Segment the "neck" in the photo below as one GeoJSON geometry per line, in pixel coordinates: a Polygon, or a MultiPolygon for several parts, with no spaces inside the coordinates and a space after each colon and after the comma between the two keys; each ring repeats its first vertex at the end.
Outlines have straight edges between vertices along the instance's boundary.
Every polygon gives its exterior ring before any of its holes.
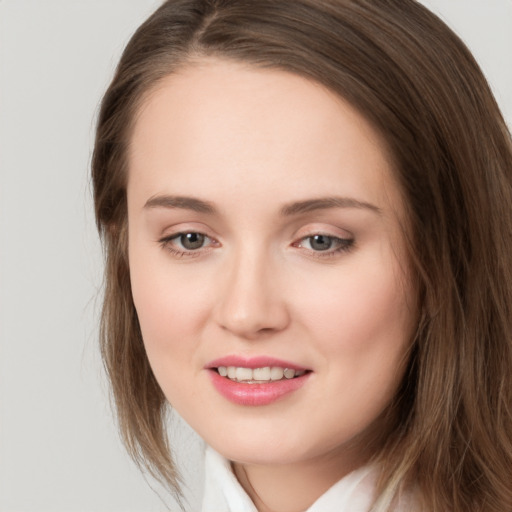
{"type": "Polygon", "coordinates": [[[323,457],[290,464],[270,465],[256,465],[237,463],[233,463],[234,472],[241,485],[250,497],[259,512],[302,512],[306,510],[323,494],[333,485],[347,474],[364,464],[365,461],[351,453],[330,453],[323,457]]]}

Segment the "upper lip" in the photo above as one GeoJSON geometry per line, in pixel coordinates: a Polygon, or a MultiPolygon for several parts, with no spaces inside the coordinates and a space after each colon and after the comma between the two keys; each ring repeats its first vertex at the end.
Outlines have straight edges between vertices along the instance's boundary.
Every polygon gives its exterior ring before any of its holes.
{"type": "Polygon", "coordinates": [[[298,371],[305,371],[309,369],[291,362],[272,357],[261,355],[263,356],[246,357],[235,355],[229,355],[213,360],[206,364],[204,368],[207,369],[217,368],[221,366],[226,367],[232,366],[233,367],[240,367],[253,369],[257,368],[272,367],[278,367],[292,369],[298,371]]]}

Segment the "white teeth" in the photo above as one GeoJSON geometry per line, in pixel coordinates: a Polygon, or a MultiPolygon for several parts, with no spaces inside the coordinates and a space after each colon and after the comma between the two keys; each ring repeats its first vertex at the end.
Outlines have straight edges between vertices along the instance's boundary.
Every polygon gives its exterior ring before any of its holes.
{"type": "Polygon", "coordinates": [[[241,382],[252,383],[258,383],[282,380],[283,378],[290,379],[306,374],[305,370],[296,370],[288,368],[276,367],[266,367],[251,369],[251,368],[228,366],[229,367],[221,366],[217,368],[217,370],[220,376],[229,378],[229,379],[241,382]]]}
{"type": "Polygon", "coordinates": [[[271,371],[270,367],[266,367],[262,368],[257,368],[253,370],[253,377],[252,375],[253,380],[262,381],[266,381],[270,380],[271,372],[271,371]]]}
{"type": "Polygon", "coordinates": [[[292,369],[285,369],[283,373],[285,378],[290,379],[294,377],[295,375],[295,371],[292,369]]]}
{"type": "Polygon", "coordinates": [[[279,380],[283,378],[284,373],[284,369],[279,367],[272,367],[270,373],[270,379],[274,381],[275,380],[279,380]]]}
{"type": "Polygon", "coordinates": [[[252,369],[248,368],[238,367],[237,366],[235,376],[236,380],[241,381],[253,380],[253,373],[252,369]]]}

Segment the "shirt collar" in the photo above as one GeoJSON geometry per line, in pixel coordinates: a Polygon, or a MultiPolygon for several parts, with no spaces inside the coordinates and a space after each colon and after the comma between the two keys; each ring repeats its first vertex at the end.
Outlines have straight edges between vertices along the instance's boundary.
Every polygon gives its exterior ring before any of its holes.
{"type": "MultiPolygon", "coordinates": [[[[205,488],[201,512],[257,512],[255,505],[241,486],[233,473],[230,462],[208,446],[205,453],[205,488]]],[[[372,503],[376,479],[376,470],[371,466],[365,466],[348,474],[329,489],[312,505],[304,512],[338,512],[343,509],[352,512],[367,512],[370,508],[372,503]]]]}

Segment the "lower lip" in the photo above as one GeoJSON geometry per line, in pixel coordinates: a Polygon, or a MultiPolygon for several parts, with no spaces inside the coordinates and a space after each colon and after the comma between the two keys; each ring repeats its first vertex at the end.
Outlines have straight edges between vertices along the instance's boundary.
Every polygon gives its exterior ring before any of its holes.
{"type": "Polygon", "coordinates": [[[233,381],[225,377],[220,376],[215,370],[209,370],[210,377],[214,386],[220,394],[233,403],[246,406],[257,406],[268,405],[297,390],[305,384],[310,374],[309,372],[301,376],[290,379],[284,379],[277,381],[259,384],[252,384],[233,381]]]}

